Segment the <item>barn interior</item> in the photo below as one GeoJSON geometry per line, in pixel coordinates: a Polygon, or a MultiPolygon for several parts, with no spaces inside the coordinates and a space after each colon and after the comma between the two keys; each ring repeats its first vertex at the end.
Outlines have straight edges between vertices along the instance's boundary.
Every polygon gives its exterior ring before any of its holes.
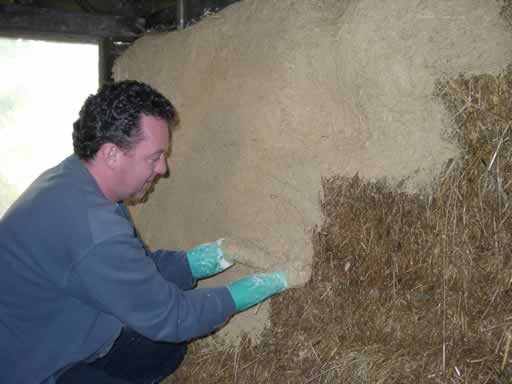
{"type": "Polygon", "coordinates": [[[293,288],[233,318],[223,329],[212,335],[191,342],[184,363],[165,383],[508,383],[512,381],[511,223],[512,153],[512,2],[508,0],[241,0],[110,0],[0,1],[0,37],[97,43],[99,84],[113,80],[134,79],[149,83],[169,98],[177,108],[179,120],[169,161],[171,177],[160,180],[146,202],[130,207],[133,220],[150,248],[185,248],[221,237],[239,238],[245,262],[201,284],[212,287],[256,271],[285,269],[293,279],[293,288]]]}

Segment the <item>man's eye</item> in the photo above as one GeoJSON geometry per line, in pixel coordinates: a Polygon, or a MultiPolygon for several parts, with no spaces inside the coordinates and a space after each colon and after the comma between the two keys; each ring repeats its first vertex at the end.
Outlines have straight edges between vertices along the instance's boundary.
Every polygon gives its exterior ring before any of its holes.
{"type": "Polygon", "coordinates": [[[150,158],[149,160],[151,163],[155,163],[161,159],[163,159],[165,157],[165,153],[163,153],[155,157],[150,158]]]}

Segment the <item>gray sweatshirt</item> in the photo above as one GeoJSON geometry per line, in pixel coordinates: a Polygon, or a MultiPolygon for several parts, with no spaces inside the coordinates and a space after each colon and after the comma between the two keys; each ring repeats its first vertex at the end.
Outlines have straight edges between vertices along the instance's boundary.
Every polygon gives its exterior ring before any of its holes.
{"type": "Polygon", "coordinates": [[[126,326],[153,340],[179,342],[208,334],[223,324],[235,311],[234,303],[227,288],[192,289],[195,284],[184,251],[162,251],[150,252],[139,238],[123,203],[116,204],[105,198],[94,179],[76,156],[71,156],[58,165],[42,174],[20,197],[0,220],[0,383],[52,383],[58,373],[78,362],[93,360],[107,352],[119,334],[122,327],[126,326]]]}

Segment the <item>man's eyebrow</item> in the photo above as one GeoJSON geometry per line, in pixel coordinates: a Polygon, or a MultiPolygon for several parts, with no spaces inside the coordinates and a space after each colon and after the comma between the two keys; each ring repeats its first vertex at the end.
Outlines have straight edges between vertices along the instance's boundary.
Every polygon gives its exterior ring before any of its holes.
{"type": "Polygon", "coordinates": [[[156,151],[155,151],[149,154],[150,158],[152,156],[158,155],[156,154],[160,155],[164,153],[167,153],[168,151],[169,150],[161,149],[156,151]]]}

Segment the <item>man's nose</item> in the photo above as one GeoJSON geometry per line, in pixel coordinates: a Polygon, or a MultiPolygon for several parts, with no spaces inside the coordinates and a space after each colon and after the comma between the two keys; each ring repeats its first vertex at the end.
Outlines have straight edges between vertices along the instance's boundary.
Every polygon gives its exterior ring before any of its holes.
{"type": "Polygon", "coordinates": [[[155,171],[158,175],[163,176],[167,173],[168,169],[166,158],[162,158],[158,163],[158,165],[155,171]]]}

